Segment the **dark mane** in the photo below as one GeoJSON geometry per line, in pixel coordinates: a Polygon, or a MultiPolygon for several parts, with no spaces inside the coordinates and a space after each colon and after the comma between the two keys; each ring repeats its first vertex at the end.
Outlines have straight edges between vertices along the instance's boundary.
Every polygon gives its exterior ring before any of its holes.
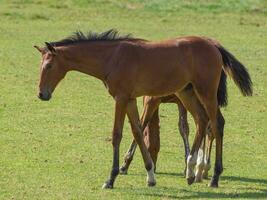
{"type": "Polygon", "coordinates": [[[79,31],[74,32],[74,34],[62,40],[55,42],[51,42],[49,43],[53,46],[60,46],[73,44],[77,43],[81,43],[95,41],[110,41],[127,40],[135,39],[133,38],[132,38],[131,34],[124,35],[120,35],[118,31],[114,29],[110,29],[110,30],[101,33],[93,32],[91,31],[85,34],[83,32],[79,31]]]}

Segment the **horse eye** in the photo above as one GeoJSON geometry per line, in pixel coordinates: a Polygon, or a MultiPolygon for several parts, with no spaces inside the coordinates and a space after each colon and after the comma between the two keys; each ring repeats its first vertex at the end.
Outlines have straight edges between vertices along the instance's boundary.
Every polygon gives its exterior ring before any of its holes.
{"type": "Polygon", "coordinates": [[[47,69],[51,69],[52,68],[52,64],[48,64],[44,67],[47,69]]]}

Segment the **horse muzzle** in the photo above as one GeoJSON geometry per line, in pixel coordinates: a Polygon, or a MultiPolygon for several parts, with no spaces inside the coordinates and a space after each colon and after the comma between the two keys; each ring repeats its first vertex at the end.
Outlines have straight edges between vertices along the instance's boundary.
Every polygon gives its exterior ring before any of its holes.
{"type": "Polygon", "coordinates": [[[44,93],[40,92],[39,91],[38,98],[44,101],[49,101],[51,98],[51,94],[48,92],[44,93]]]}

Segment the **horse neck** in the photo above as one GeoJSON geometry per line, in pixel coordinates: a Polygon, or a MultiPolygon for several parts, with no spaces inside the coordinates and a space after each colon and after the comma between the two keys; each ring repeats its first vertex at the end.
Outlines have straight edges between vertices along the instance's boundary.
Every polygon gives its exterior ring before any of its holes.
{"type": "Polygon", "coordinates": [[[63,48],[62,49],[65,64],[63,65],[67,66],[68,70],[73,70],[81,72],[95,77],[103,81],[104,81],[107,74],[106,66],[109,58],[112,53],[118,44],[117,44],[113,42],[87,42],[89,43],[70,45],[63,48]]]}

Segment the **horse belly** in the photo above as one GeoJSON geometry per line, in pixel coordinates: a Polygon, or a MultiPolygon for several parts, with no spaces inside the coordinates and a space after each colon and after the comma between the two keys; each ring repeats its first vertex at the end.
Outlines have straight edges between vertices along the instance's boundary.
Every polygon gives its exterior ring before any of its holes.
{"type": "Polygon", "coordinates": [[[135,91],[137,96],[145,96],[143,95],[152,96],[164,96],[172,94],[178,91],[182,88],[187,84],[187,81],[182,77],[177,76],[174,74],[161,74],[161,76],[155,76],[152,75],[148,77],[148,76],[143,80],[139,80],[138,83],[138,87],[135,91]]]}

